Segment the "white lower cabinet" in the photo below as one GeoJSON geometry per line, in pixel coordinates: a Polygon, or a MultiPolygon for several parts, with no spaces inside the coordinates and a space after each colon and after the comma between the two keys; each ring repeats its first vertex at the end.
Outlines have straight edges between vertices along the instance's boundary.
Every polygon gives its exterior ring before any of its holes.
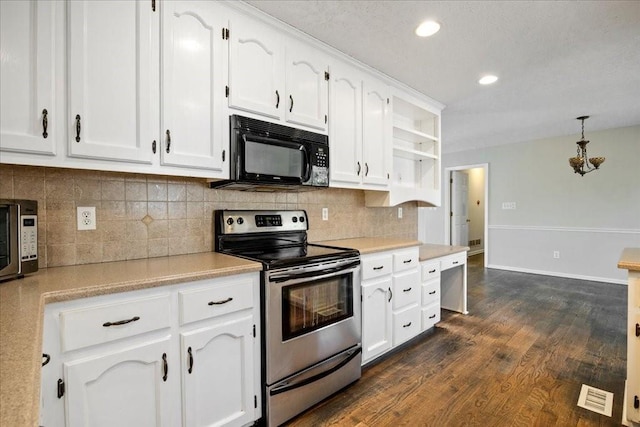
{"type": "Polygon", "coordinates": [[[42,369],[40,424],[44,426],[241,426],[250,425],[261,416],[259,321],[259,279],[258,272],[176,285],[50,304],[45,307],[43,351],[50,359],[42,369]]]}
{"type": "Polygon", "coordinates": [[[426,261],[421,263],[421,278],[422,282],[421,289],[421,325],[422,331],[429,329],[439,322],[441,317],[441,306],[440,302],[441,294],[440,267],[440,261],[436,260],[426,261]]]}
{"type": "Polygon", "coordinates": [[[367,363],[398,345],[414,337],[421,332],[420,303],[421,294],[418,247],[362,255],[362,328],[363,364],[367,363]]]}

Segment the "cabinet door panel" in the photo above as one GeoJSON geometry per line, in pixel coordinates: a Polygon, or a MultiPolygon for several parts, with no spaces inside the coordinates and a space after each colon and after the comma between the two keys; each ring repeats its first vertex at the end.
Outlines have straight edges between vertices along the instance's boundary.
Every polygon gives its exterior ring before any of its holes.
{"type": "Polygon", "coordinates": [[[253,319],[251,315],[236,320],[199,329],[181,334],[181,343],[183,379],[183,403],[184,425],[191,426],[242,426],[252,421],[254,408],[253,339],[252,333],[253,319]],[[193,359],[192,372],[188,372],[193,359]]]}
{"type": "Polygon", "coordinates": [[[204,2],[164,2],[163,7],[163,69],[162,82],[163,144],[161,150],[162,164],[222,171],[222,143],[223,139],[220,103],[224,96],[222,78],[223,44],[221,33],[224,21],[219,18],[219,14],[213,4],[204,2]],[[170,144],[166,133],[168,129],[170,133],[170,144]]]}
{"type": "MultiPolygon", "coordinates": [[[[101,427],[123,426],[152,427],[171,425],[171,412],[175,406],[172,402],[171,390],[177,387],[177,381],[163,381],[163,354],[168,354],[170,337],[160,340],[151,342],[138,346],[92,358],[87,358],[65,363],[64,368],[66,380],[66,414],[68,427],[84,426],[101,427]]],[[[168,374],[168,379],[174,378],[168,374]]]]}
{"type": "Polygon", "coordinates": [[[392,322],[391,303],[389,300],[391,295],[389,291],[392,285],[391,277],[362,287],[363,304],[363,308],[362,312],[363,320],[362,341],[363,345],[363,362],[367,361],[391,348],[392,342],[392,322]]]}
{"type": "Polygon", "coordinates": [[[0,1],[0,52],[2,56],[0,63],[0,134],[0,150],[47,154],[56,154],[57,125],[63,116],[63,111],[57,111],[54,102],[56,61],[59,60],[56,50],[56,28],[63,23],[56,21],[56,10],[62,6],[60,2],[0,1]],[[44,137],[45,108],[46,109],[47,137],[44,137]]]}
{"type": "Polygon", "coordinates": [[[301,46],[292,42],[287,46],[286,57],[286,91],[287,101],[285,113],[286,122],[309,126],[324,131],[327,125],[328,90],[328,83],[325,79],[325,72],[328,67],[324,57],[307,46],[301,46]]]}
{"type": "Polygon", "coordinates": [[[388,186],[390,173],[389,166],[392,156],[392,151],[390,141],[390,129],[388,111],[388,87],[379,82],[365,81],[363,88],[363,149],[364,170],[363,183],[379,186],[388,186]]]}
{"type": "Polygon", "coordinates": [[[284,72],[282,64],[282,49],[281,42],[277,35],[268,28],[246,17],[236,15],[230,24],[229,55],[229,107],[247,111],[278,119],[282,118],[282,112],[286,104],[284,89],[284,72]]]}
{"type": "Polygon", "coordinates": [[[156,139],[158,110],[157,99],[152,99],[157,90],[158,72],[157,58],[158,50],[157,19],[146,2],[130,1],[94,1],[68,1],[69,109],[68,127],[69,154],[74,157],[80,157],[150,163],[152,158],[152,141],[156,139]]]}
{"type": "Polygon", "coordinates": [[[363,169],[362,158],[362,82],[356,71],[340,64],[334,64],[330,70],[331,81],[329,141],[330,145],[330,181],[332,186],[338,186],[342,183],[360,184],[363,169]]]}

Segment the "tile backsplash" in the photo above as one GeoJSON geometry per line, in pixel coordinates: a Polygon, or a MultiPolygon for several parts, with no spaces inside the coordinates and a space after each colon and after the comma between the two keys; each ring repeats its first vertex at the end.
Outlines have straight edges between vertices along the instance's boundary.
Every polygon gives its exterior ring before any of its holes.
{"type": "Polygon", "coordinates": [[[388,237],[417,239],[417,204],[403,203],[403,219],[397,219],[397,208],[366,208],[363,190],[331,189],[297,193],[259,193],[209,189],[206,181],[202,179],[133,174],[0,164],[0,198],[34,199],[38,201],[39,214],[38,241],[40,268],[213,251],[213,211],[217,209],[305,209],[309,217],[309,241],[316,241],[358,237],[388,237]],[[96,206],[97,230],[76,231],[76,210],[77,206],[96,206]],[[323,221],[321,215],[323,206],[329,208],[329,221],[323,221]]]}

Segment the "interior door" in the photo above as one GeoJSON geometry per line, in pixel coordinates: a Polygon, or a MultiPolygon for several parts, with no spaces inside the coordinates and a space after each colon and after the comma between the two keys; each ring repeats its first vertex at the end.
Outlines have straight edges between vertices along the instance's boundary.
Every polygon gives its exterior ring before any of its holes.
{"type": "Polygon", "coordinates": [[[451,171],[451,204],[451,245],[465,246],[468,245],[469,228],[468,209],[468,174],[463,171],[451,171]]]}

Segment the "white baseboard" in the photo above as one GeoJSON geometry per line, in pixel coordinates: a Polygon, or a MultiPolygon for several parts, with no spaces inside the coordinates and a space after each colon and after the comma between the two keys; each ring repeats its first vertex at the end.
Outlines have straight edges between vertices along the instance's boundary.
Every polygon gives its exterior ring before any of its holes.
{"type": "Polygon", "coordinates": [[[564,273],[546,271],[506,266],[490,264],[486,267],[489,268],[502,270],[525,273],[535,274],[565,278],[591,281],[607,283],[626,285],[628,284],[626,280],[607,278],[588,276],[579,275],[564,273]]]}

